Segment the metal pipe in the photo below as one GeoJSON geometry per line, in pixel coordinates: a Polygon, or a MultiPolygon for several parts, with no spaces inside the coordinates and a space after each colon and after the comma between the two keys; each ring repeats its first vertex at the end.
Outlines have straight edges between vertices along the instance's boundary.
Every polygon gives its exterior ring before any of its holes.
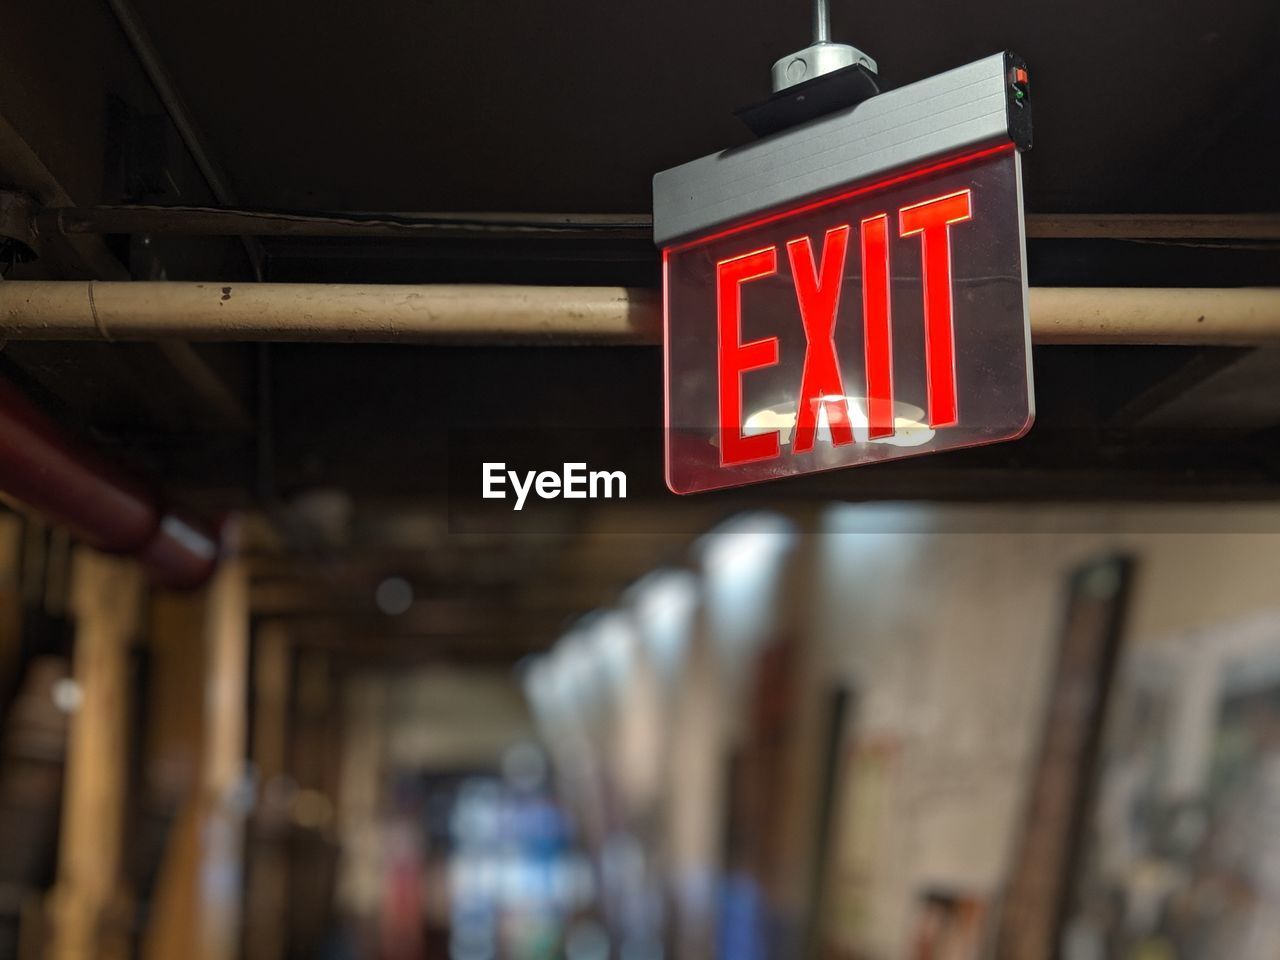
{"type": "Polygon", "coordinates": [[[655,291],[610,287],[495,286],[141,282],[124,283],[15,281],[0,284],[0,338],[53,340],[62,339],[248,341],[297,341],[440,342],[456,341],[654,343],[660,338],[658,299],[655,291]]]}
{"type": "MultiPolygon", "coordinates": [[[[635,288],[468,285],[385,285],[146,282],[12,281],[0,284],[0,337],[22,340],[122,340],[398,342],[574,344],[654,344],[661,341],[661,301],[656,291],[635,288]]],[[[1029,291],[1033,340],[1043,344],[1153,344],[1250,345],[1280,343],[1280,288],[1081,288],[1039,287],[1029,291]]]]}
{"type": "Polygon", "coordinates": [[[1038,343],[1065,344],[1142,344],[1247,346],[1280,343],[1280,288],[1031,288],[1030,307],[1033,340],[1038,343]]]}
{"type": "Polygon", "coordinates": [[[13,385],[0,379],[0,488],[6,495],[67,526],[89,545],[108,552],[129,553],[142,549],[153,535],[157,521],[153,493],[102,458],[77,448],[60,428],[34,407],[13,385]]]}
{"type": "Polygon", "coordinates": [[[814,44],[830,42],[830,21],[828,0],[813,0],[813,40],[814,44]]]}
{"type": "Polygon", "coordinates": [[[171,511],[163,514],[151,539],[143,549],[137,553],[137,557],[155,583],[172,588],[189,589],[202,585],[211,577],[219,562],[221,550],[221,535],[219,531],[183,513],[171,511]]]}
{"type": "Polygon", "coordinates": [[[117,466],[76,441],[27,400],[12,384],[0,379],[0,494],[68,528],[87,544],[106,552],[136,556],[157,582],[174,587],[196,587],[212,573],[218,559],[218,533],[200,523],[167,511],[155,493],[117,466]]]}

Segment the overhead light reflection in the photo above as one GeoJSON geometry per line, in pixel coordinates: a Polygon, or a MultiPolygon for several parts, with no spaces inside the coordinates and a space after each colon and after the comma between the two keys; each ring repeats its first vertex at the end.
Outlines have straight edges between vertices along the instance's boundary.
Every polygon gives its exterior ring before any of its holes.
{"type": "MultiPolygon", "coordinates": [[[[831,435],[827,415],[827,402],[845,401],[855,442],[884,444],[899,447],[913,447],[922,445],[932,440],[936,433],[924,420],[925,412],[915,405],[894,401],[894,435],[873,439],[869,437],[869,421],[866,398],[851,396],[828,395],[823,397],[818,407],[816,439],[831,444],[831,435]]],[[[796,420],[796,402],[786,402],[755,411],[746,418],[743,428],[743,435],[748,436],[778,431],[780,445],[790,446],[796,420]]]]}

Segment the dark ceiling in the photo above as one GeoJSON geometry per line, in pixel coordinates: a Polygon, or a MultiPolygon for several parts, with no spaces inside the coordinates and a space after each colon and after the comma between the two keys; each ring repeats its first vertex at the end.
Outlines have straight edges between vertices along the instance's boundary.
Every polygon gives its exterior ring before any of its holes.
{"type": "MultiPolygon", "coordinates": [[[[645,3],[533,0],[522,3],[446,3],[406,0],[347,2],[232,0],[215,4],[136,0],[136,9],[244,202],[264,206],[341,209],[631,212],[648,210],[651,175],[657,170],[743,141],[748,136],[731,112],[766,94],[770,63],[809,42],[807,0],[651,0],[645,3]]],[[[1017,3],[1004,0],[943,4],[928,0],[876,2],[833,2],[834,35],[875,55],[887,84],[901,85],[1007,48],[1019,52],[1032,66],[1037,144],[1027,163],[1030,210],[1053,212],[1275,209],[1280,195],[1270,167],[1280,141],[1275,49],[1280,36],[1280,6],[1269,0],[1085,0],[1017,3]]]]}

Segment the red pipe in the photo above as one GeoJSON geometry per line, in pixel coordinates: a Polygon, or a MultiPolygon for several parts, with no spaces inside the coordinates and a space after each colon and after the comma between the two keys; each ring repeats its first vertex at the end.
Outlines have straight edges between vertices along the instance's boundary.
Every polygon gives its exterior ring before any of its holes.
{"type": "Polygon", "coordinates": [[[167,512],[161,518],[155,534],[138,556],[150,574],[153,581],[162,586],[186,589],[201,586],[212,574],[218,565],[221,539],[218,532],[194,519],[176,512],[167,512]]]}
{"type": "Polygon", "coordinates": [[[66,432],[30,403],[13,385],[0,379],[0,493],[13,498],[55,522],[68,526],[82,541],[105,552],[135,556],[144,564],[155,581],[167,586],[194,587],[204,582],[217,566],[220,536],[207,526],[167,511],[157,496],[125,471],[69,437],[66,432]]]}

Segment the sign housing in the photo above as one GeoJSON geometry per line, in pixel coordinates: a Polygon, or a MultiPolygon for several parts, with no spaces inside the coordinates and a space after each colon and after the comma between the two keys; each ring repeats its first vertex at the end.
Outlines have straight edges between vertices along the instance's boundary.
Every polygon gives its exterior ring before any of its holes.
{"type": "Polygon", "coordinates": [[[655,237],[663,249],[667,484],[676,493],[688,493],[1017,438],[1034,419],[1019,149],[1030,144],[1025,66],[1005,53],[876,98],[855,107],[742,148],[704,158],[655,176],[655,237]]]}

